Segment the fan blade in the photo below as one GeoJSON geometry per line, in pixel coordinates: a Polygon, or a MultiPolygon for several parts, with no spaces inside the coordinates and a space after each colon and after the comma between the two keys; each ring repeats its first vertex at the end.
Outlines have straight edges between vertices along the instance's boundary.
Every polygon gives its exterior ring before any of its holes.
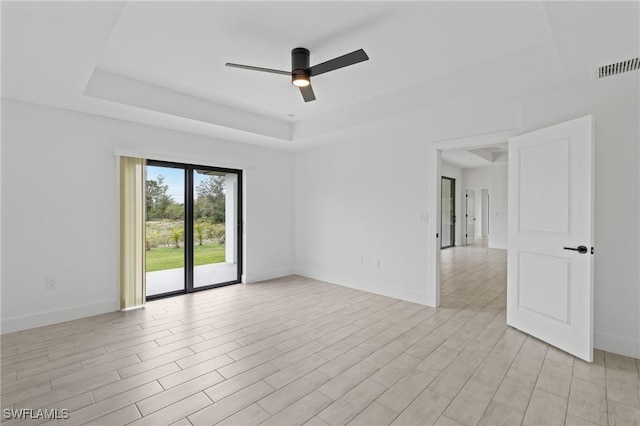
{"type": "Polygon", "coordinates": [[[316,98],[311,85],[309,84],[308,86],[304,87],[300,87],[300,91],[303,97],[305,102],[308,102],[316,100],[316,98]]]}
{"type": "Polygon", "coordinates": [[[226,63],[225,65],[229,67],[231,67],[250,70],[259,71],[271,73],[291,76],[291,72],[278,70],[274,69],[258,67],[251,66],[232,63],[226,63]]]}
{"type": "Polygon", "coordinates": [[[358,63],[370,59],[362,48],[358,50],[313,66],[309,68],[310,75],[314,76],[358,63]]]}

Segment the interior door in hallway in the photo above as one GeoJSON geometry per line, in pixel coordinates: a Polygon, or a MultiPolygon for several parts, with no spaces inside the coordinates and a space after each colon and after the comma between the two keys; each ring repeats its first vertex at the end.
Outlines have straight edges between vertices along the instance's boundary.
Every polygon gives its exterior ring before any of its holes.
{"type": "Polygon", "coordinates": [[[508,206],[508,236],[507,323],[582,359],[592,362],[593,354],[593,258],[592,254],[593,216],[593,153],[592,118],[587,116],[509,139],[508,206]]]}
{"type": "Polygon", "coordinates": [[[465,197],[466,203],[465,219],[466,217],[466,227],[465,236],[467,245],[475,243],[475,223],[476,219],[475,214],[474,195],[474,191],[470,190],[466,190],[465,197]]]}

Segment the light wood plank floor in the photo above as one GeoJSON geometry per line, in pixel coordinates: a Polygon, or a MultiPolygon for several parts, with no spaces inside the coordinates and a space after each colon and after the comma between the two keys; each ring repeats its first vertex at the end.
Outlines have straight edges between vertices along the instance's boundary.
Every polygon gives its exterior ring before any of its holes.
{"type": "Polygon", "coordinates": [[[2,408],[65,408],[71,411],[69,420],[8,421],[4,424],[189,425],[305,425],[454,425],[458,424],[615,425],[640,424],[640,397],[639,360],[597,351],[595,363],[588,364],[505,325],[505,252],[480,246],[443,250],[442,308],[435,309],[296,276],[246,286],[238,285],[152,302],[145,310],[112,313],[2,336],[1,349],[2,408]]]}

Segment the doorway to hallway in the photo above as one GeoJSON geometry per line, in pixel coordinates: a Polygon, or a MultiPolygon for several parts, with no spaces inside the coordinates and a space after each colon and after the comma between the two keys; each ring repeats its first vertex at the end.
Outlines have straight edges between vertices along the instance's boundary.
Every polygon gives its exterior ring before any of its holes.
{"type": "MultiPolygon", "coordinates": [[[[490,180],[493,193],[491,218],[497,217],[508,218],[508,250],[508,272],[507,323],[589,362],[593,360],[593,256],[593,246],[590,252],[593,230],[593,118],[588,115],[527,133],[508,136],[508,167],[494,168],[490,180]],[[496,186],[505,191],[508,187],[500,209],[496,209],[496,186]]],[[[435,174],[439,174],[444,150],[462,148],[469,153],[471,147],[486,143],[486,139],[497,137],[497,133],[480,138],[482,142],[466,138],[454,141],[442,141],[434,144],[435,174]]],[[[432,277],[434,306],[441,305],[441,251],[438,243],[435,247],[435,267],[432,277]]],[[[492,238],[496,233],[496,228],[492,222],[492,238]]],[[[436,197],[437,209],[441,198],[436,197]]]]}

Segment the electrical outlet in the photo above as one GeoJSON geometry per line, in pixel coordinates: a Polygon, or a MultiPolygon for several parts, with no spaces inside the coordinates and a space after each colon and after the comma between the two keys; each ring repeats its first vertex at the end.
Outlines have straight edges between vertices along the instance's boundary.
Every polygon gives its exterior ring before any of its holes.
{"type": "Polygon", "coordinates": [[[375,265],[376,269],[380,269],[380,259],[377,259],[375,265]]]}
{"type": "Polygon", "coordinates": [[[46,289],[56,289],[56,282],[55,278],[46,278],[46,289]]]}

